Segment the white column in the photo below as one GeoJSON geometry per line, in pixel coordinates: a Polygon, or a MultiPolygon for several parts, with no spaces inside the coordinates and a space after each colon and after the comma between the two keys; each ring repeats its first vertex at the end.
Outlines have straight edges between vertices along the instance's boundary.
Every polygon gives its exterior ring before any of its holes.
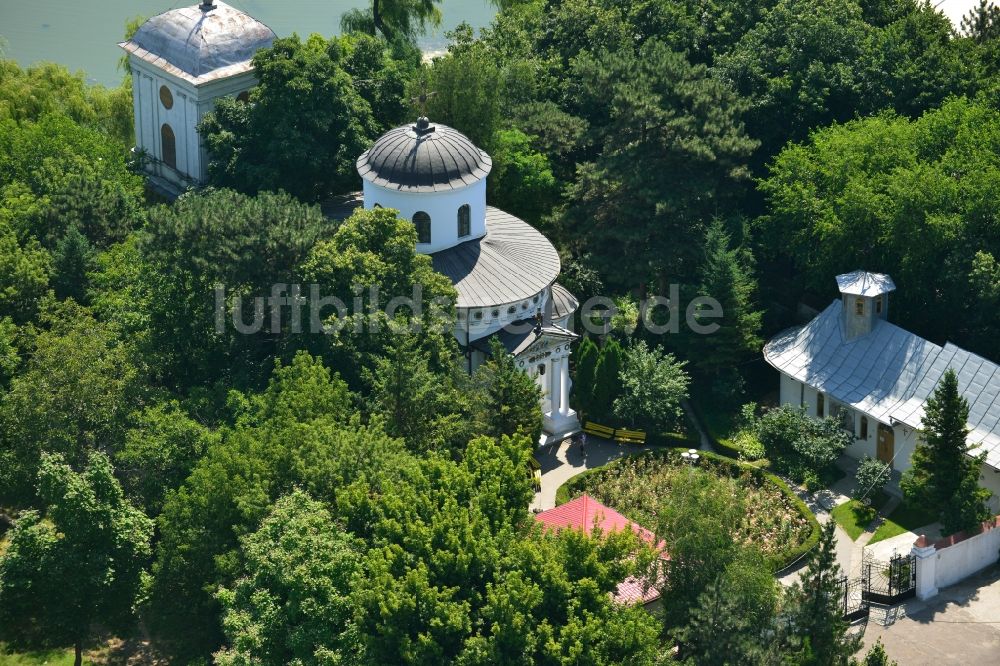
{"type": "Polygon", "coordinates": [[[568,357],[564,356],[559,360],[560,376],[560,414],[564,416],[568,415],[569,409],[569,401],[570,385],[568,357]]]}
{"type": "Polygon", "coordinates": [[[911,554],[915,555],[917,596],[922,601],[938,595],[938,589],[936,585],[936,568],[937,556],[936,549],[925,536],[921,535],[912,548],[911,554]]]}
{"type": "Polygon", "coordinates": [[[547,364],[547,369],[550,379],[551,409],[552,413],[562,413],[563,408],[562,403],[563,397],[561,391],[561,382],[556,361],[549,361],[547,364]]]}

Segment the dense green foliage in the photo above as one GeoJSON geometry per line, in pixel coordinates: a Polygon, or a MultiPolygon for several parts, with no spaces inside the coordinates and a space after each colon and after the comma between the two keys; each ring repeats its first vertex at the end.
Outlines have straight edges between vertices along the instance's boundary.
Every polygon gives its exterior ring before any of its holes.
{"type": "Polygon", "coordinates": [[[76,666],[81,663],[81,645],[90,636],[95,622],[117,631],[129,630],[133,626],[139,579],[149,558],[153,523],[126,499],[114,475],[110,461],[102,454],[92,451],[81,473],[74,472],[58,455],[43,454],[37,477],[39,509],[22,513],[0,558],[0,639],[21,646],[53,647],[70,644],[76,647],[76,666]]]}
{"type": "Polygon", "coordinates": [[[779,468],[800,482],[807,474],[818,475],[831,465],[853,441],[853,434],[841,428],[839,421],[830,416],[821,420],[808,416],[804,410],[786,405],[765,412],[752,426],[753,433],[763,446],[767,456],[779,468]]]}
{"type": "MultiPolygon", "coordinates": [[[[994,7],[982,3],[954,33],[944,16],[917,0],[496,0],[499,14],[479,35],[466,25],[450,33],[448,52],[422,63],[415,39],[440,21],[438,0],[377,0],[343,17],[344,37],[285,37],[255,56],[258,84],[246,102],[222,98],[202,126],[214,188],[155,205],[132,158],[130,82],[108,91],[51,64],[24,69],[0,59],[0,515],[14,526],[0,538],[0,639],[20,644],[79,645],[93,627],[127,631],[134,605],[168,660],[231,663],[663,663],[674,645],[687,663],[844,663],[854,650],[835,609],[833,545],[788,517],[793,495],[770,488],[782,482],[734,462],[735,479],[708,479],[687,468],[604,486],[608,494],[660,489],[642,517],[665,538],[671,557],[663,587],[666,623],[610,597],[624,578],[650,574],[655,555],[629,534],[541,533],[526,510],[532,496],[528,459],[542,427],[538,387],[500,346],[473,376],[451,333],[455,289],[416,248],[414,226],[387,210],[360,211],[336,223],[311,204],[359,188],[354,162],[380,133],[420,113],[464,132],[493,157],[487,199],[544,231],[560,251],[563,283],[582,301],[600,294],[615,302],[610,334],[585,339],[576,357],[575,400],[586,415],[661,432],[674,429],[689,384],[719,412],[733,411],[753,382],[761,341],[793,322],[799,303],[822,307],[833,295],[833,275],[858,268],[890,272],[899,287],[889,308],[893,322],[936,341],[950,340],[999,361],[1000,257],[995,210],[1000,88],[1000,21],[994,7]],[[670,296],[672,316],[683,325],[689,299],[708,296],[722,304],[721,318],[702,302],[690,311],[695,324],[720,326],[713,333],[658,337],[641,326],[648,295],[670,296]],[[812,554],[801,586],[781,595],[771,577],[774,551],[812,554]],[[291,284],[311,284],[348,305],[346,313],[291,292],[291,284]],[[379,314],[387,298],[412,295],[422,308],[379,314]],[[749,531],[722,529],[749,522],[764,533],[762,553],[747,545],[749,531]],[[155,553],[141,585],[152,535],[147,517],[155,519],[155,553]]],[[[926,435],[905,483],[909,493],[940,509],[947,531],[973,528],[984,513],[978,461],[965,447],[965,406],[947,381],[927,411],[926,435]]],[[[796,479],[815,479],[851,440],[837,424],[785,409],[747,416],[734,445],[745,458],[766,457],[796,479]]],[[[882,471],[867,462],[860,487],[882,471]]]]}
{"type": "Polygon", "coordinates": [[[613,402],[613,413],[631,425],[642,427],[658,433],[675,432],[684,419],[681,402],[687,398],[689,379],[684,370],[684,363],[679,363],[672,354],[664,354],[661,347],[649,348],[645,342],[640,340],[632,345],[624,354],[624,361],[619,373],[621,393],[613,402]]]}
{"type": "Polygon", "coordinates": [[[199,126],[212,157],[208,168],[214,184],[253,193],[263,190],[283,190],[310,202],[356,188],[355,160],[381,132],[402,120],[401,98],[408,65],[394,59],[381,42],[363,35],[326,39],[314,34],[303,42],[296,36],[276,40],[271,48],[260,51],[253,60],[259,82],[247,103],[224,97],[199,126]]]}
{"type": "Polygon", "coordinates": [[[877,459],[866,456],[859,463],[855,478],[854,498],[858,500],[871,499],[879,497],[890,478],[891,468],[888,464],[877,459]]]}
{"type": "Polygon", "coordinates": [[[964,530],[975,533],[991,514],[985,504],[991,492],[978,486],[985,453],[975,454],[972,446],[967,443],[969,405],[958,391],[958,379],[955,370],[950,368],[943,376],[933,394],[926,402],[922,424],[922,438],[911,457],[912,466],[904,474],[901,484],[905,497],[914,504],[937,514],[944,533],[949,534],[964,530]]]}

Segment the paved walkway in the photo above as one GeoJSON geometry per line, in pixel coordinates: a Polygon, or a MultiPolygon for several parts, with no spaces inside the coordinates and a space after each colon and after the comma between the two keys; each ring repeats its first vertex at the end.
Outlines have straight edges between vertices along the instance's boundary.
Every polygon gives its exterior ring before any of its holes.
{"type": "Polygon", "coordinates": [[[864,639],[866,650],[880,637],[890,657],[903,666],[989,664],[997,663],[1000,652],[1000,568],[992,566],[953,586],[940,590],[938,596],[925,602],[914,599],[887,612],[873,607],[871,617],[865,628],[864,639]]]}
{"type": "MultiPolygon", "coordinates": [[[[541,465],[541,490],[535,496],[531,509],[537,512],[555,507],[555,496],[558,488],[572,478],[587,470],[602,466],[613,460],[658,447],[646,445],[624,445],[587,435],[586,458],[581,454],[579,444],[566,439],[558,443],[543,447],[536,451],[535,456],[541,465]]],[[[713,450],[710,440],[697,422],[692,418],[698,431],[701,450],[713,450]]],[[[684,408],[691,413],[685,403],[684,408]]]]}

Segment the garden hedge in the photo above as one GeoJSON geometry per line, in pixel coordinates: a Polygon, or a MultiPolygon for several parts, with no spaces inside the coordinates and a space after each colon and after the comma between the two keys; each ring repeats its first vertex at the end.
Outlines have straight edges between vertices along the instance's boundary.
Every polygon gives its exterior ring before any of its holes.
{"type": "MultiPolygon", "coordinates": [[[[821,528],[813,512],[784,481],[754,465],[707,451],[698,451],[703,460],[709,460],[718,467],[728,469],[730,476],[735,477],[743,472],[747,472],[764,481],[775,485],[808,522],[810,526],[810,533],[802,543],[775,554],[769,560],[776,572],[787,568],[816,546],[820,537],[821,528]]],[[[588,470],[572,478],[557,489],[555,500],[557,506],[569,502],[573,491],[579,490],[587,477],[620,462],[623,458],[609,462],[604,466],[588,470]]],[[[658,450],[647,450],[634,455],[678,455],[691,447],[677,447],[658,450]]]]}

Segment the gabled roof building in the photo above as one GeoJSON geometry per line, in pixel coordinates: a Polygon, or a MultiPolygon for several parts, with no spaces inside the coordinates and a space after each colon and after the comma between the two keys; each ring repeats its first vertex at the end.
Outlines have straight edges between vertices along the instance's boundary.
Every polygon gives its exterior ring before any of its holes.
{"type": "Polygon", "coordinates": [[[949,367],[958,374],[959,389],[970,405],[968,442],[976,447],[974,452],[987,454],[980,484],[994,492],[991,507],[1000,510],[1000,365],[948,343],[942,347],[888,322],[889,296],[896,286],[888,275],[857,271],[836,277],[841,296],[805,326],[783,331],[764,347],[765,360],[780,372],[780,403],[801,406],[815,417],[836,416],[855,437],[854,444],[848,448],[848,454],[858,458],[871,455],[891,464],[894,470],[906,471],[919,438],[925,404],[949,367]]]}

